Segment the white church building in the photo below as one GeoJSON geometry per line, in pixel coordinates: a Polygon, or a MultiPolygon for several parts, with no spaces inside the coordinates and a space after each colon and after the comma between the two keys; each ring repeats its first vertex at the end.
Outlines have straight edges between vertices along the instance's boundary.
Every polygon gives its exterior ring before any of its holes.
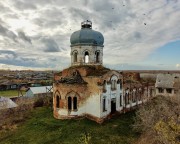
{"type": "Polygon", "coordinates": [[[132,103],[132,91],[123,89],[123,78],[121,74],[117,71],[113,70],[103,67],[103,59],[104,39],[103,35],[99,32],[92,30],[92,21],[85,21],[81,23],[81,29],[72,33],[70,40],[71,44],[71,67],[67,68],[60,72],[55,74],[54,77],[55,81],[53,85],[53,107],[54,117],[58,119],[67,119],[81,117],[86,117],[95,121],[99,123],[103,122],[106,118],[113,114],[118,113],[124,112],[124,109],[129,109],[143,102],[142,96],[137,99],[140,89],[137,90],[138,92],[134,94],[134,100],[132,103]]]}

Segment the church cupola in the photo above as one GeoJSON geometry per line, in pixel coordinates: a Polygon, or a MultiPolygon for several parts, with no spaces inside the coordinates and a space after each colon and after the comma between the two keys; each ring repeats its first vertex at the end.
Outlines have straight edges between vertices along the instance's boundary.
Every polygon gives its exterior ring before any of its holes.
{"type": "Polygon", "coordinates": [[[84,28],[88,28],[92,29],[92,22],[87,20],[88,21],[81,22],[81,29],[84,28]]]}
{"type": "Polygon", "coordinates": [[[102,65],[103,61],[103,56],[104,38],[102,34],[100,32],[92,30],[92,22],[88,20],[81,23],[81,29],[72,33],[70,40],[71,44],[71,65],[102,65]]]}

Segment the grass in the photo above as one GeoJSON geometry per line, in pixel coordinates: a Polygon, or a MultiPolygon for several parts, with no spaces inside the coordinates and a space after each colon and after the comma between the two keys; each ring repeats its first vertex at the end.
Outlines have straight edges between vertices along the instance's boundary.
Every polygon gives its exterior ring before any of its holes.
{"type": "MultiPolygon", "coordinates": [[[[18,96],[18,90],[7,90],[3,91],[0,91],[0,96],[9,97],[18,96]]],[[[25,92],[25,91],[22,92],[24,96],[25,92]]],[[[19,95],[21,95],[20,93],[19,95]]]]}
{"type": "Polygon", "coordinates": [[[139,136],[132,130],[131,126],[133,122],[134,112],[123,114],[106,122],[101,125],[87,119],[67,120],[58,120],[53,118],[52,113],[52,108],[42,107],[32,111],[30,118],[27,120],[16,129],[11,131],[10,130],[4,131],[0,131],[0,144],[20,144],[24,143],[29,144],[52,144],[50,143],[59,144],[78,144],[85,143],[86,136],[90,137],[89,143],[96,144],[126,144],[133,143],[139,136]]]}

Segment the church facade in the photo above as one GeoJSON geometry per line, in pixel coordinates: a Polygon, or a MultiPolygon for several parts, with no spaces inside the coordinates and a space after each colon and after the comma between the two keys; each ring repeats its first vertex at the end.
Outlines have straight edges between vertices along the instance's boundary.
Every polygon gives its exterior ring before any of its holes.
{"type": "Polygon", "coordinates": [[[124,111],[124,109],[129,109],[134,106],[142,103],[142,97],[134,97],[133,105],[132,106],[131,93],[127,88],[123,90],[123,76],[117,71],[113,70],[103,67],[103,57],[104,39],[103,35],[99,32],[92,30],[92,25],[91,21],[85,21],[81,23],[81,30],[77,31],[72,34],[70,39],[71,45],[71,67],[68,68],[54,75],[53,94],[53,105],[54,117],[58,119],[68,119],[80,117],[86,117],[95,121],[99,123],[103,122],[108,116],[114,113],[119,112],[119,113],[124,111]]]}
{"type": "Polygon", "coordinates": [[[54,91],[53,99],[54,117],[60,119],[76,118],[77,117],[85,116],[89,118],[98,122],[102,122],[108,115],[116,111],[120,111],[123,109],[122,82],[122,77],[120,73],[103,67],[103,47],[104,39],[103,35],[99,32],[92,30],[92,23],[89,21],[85,21],[81,23],[81,30],[77,31],[72,34],[70,39],[71,43],[71,67],[66,69],[59,73],[55,75],[54,91]]]}

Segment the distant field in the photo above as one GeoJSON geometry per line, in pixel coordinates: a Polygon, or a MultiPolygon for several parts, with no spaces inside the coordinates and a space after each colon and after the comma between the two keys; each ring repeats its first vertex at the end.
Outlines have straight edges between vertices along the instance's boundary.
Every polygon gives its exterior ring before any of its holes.
{"type": "Polygon", "coordinates": [[[31,117],[27,120],[20,126],[16,129],[12,131],[5,131],[7,132],[0,131],[0,143],[3,144],[19,144],[23,143],[30,144],[40,144],[44,143],[49,144],[83,144],[88,141],[88,144],[126,144],[134,143],[134,142],[139,136],[132,130],[131,126],[133,123],[134,112],[123,114],[104,123],[100,125],[92,121],[86,119],[68,120],[58,120],[53,118],[52,113],[52,109],[44,107],[42,108],[38,108],[32,112],[31,117]]]}
{"type": "MultiPolygon", "coordinates": [[[[8,90],[4,91],[0,91],[0,96],[9,97],[18,96],[18,90],[8,90]]],[[[23,91],[23,96],[25,93],[25,91],[23,91]]]]}

